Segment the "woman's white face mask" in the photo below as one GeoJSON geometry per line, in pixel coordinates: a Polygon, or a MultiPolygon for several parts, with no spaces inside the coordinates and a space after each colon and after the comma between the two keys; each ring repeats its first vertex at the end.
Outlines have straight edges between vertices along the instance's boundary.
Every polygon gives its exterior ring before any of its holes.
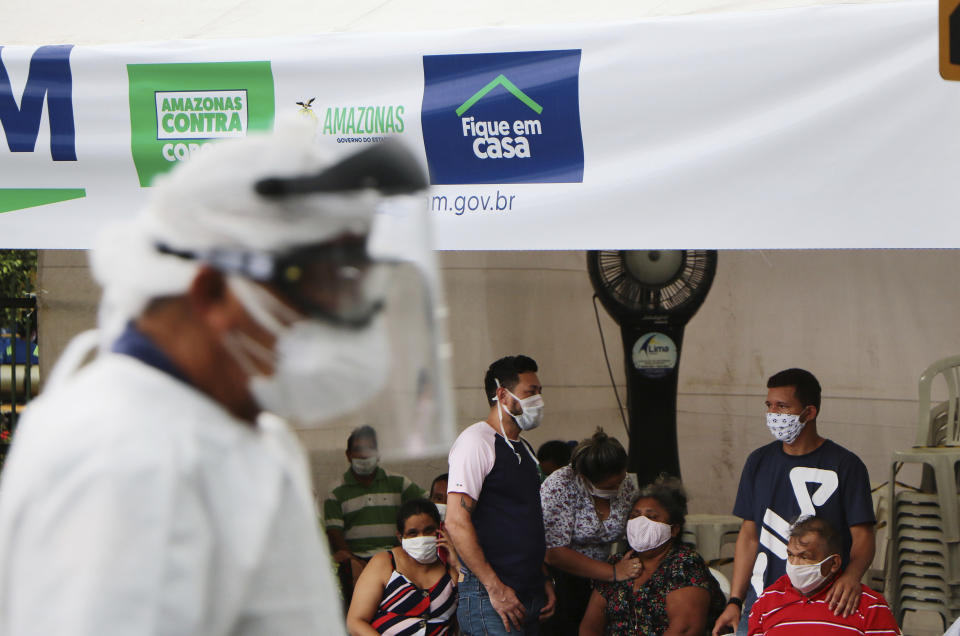
{"type": "Polygon", "coordinates": [[[653,520],[642,515],[629,520],[626,527],[626,533],[629,545],[636,552],[644,552],[661,546],[672,538],[672,527],[667,524],[653,520]]]}
{"type": "Polygon", "coordinates": [[[419,563],[428,564],[435,562],[438,558],[437,547],[437,537],[433,535],[408,538],[402,538],[401,543],[402,549],[419,563]]]}
{"type": "Polygon", "coordinates": [[[359,329],[337,327],[317,320],[306,319],[284,304],[263,287],[242,277],[232,276],[228,280],[229,287],[252,319],[276,338],[275,348],[271,350],[242,332],[236,330],[224,337],[224,345],[249,377],[248,388],[259,406],[263,409],[301,425],[309,426],[354,411],[369,401],[386,383],[389,366],[389,347],[382,317],[378,317],[367,327],[359,329]],[[259,371],[254,358],[273,368],[273,375],[265,375],[259,371]]]}
{"type": "Polygon", "coordinates": [[[597,498],[610,500],[616,497],[619,491],[619,487],[611,489],[603,489],[597,488],[594,484],[584,477],[583,480],[584,484],[590,495],[597,498]]]}

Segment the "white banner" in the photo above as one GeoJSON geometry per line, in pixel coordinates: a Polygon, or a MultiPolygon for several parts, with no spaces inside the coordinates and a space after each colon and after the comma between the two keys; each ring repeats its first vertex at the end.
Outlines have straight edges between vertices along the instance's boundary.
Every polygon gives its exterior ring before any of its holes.
{"type": "Polygon", "coordinates": [[[388,136],[402,139],[421,157],[434,187],[426,196],[440,249],[547,249],[892,247],[956,247],[960,242],[960,197],[952,175],[960,169],[960,87],[938,77],[936,2],[920,2],[826,7],[660,19],[627,24],[539,28],[522,27],[421,33],[333,34],[296,38],[94,46],[0,47],[0,247],[87,248],[104,222],[134,213],[147,196],[151,180],[216,140],[271,128],[276,119],[297,113],[315,122],[317,143],[354,149],[388,136]]]}

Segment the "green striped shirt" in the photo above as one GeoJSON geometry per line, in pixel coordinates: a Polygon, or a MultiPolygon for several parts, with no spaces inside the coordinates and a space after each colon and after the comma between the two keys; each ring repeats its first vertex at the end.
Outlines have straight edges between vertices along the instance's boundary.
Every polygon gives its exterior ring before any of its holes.
{"type": "Polygon", "coordinates": [[[342,529],[350,552],[359,556],[368,557],[397,545],[396,532],[396,516],[400,505],[408,500],[426,497],[425,491],[404,476],[387,474],[383,469],[378,467],[373,480],[369,486],[362,485],[349,469],[344,473],[341,483],[332,488],[323,505],[324,524],[326,529],[342,529]]]}

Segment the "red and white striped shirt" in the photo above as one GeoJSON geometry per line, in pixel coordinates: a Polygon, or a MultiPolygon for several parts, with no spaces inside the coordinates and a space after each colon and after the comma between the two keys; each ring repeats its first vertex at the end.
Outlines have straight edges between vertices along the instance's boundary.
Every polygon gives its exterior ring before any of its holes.
{"type": "Polygon", "coordinates": [[[901,632],[890,609],[882,595],[863,585],[859,608],[847,618],[835,615],[829,608],[824,598],[832,584],[812,597],[805,597],[792,586],[788,576],[784,575],[767,588],[754,604],[749,617],[749,636],[853,636],[857,634],[873,636],[900,636],[901,632]]]}

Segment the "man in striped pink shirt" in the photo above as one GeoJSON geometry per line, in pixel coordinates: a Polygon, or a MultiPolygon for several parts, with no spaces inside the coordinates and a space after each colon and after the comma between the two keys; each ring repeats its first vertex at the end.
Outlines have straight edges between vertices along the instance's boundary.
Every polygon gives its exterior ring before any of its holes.
{"type": "Polygon", "coordinates": [[[809,516],[801,519],[791,527],[787,550],[787,573],[770,585],[756,601],[749,616],[749,636],[804,636],[868,634],[872,636],[900,636],[901,632],[890,609],[882,595],[863,585],[858,609],[848,617],[838,616],[831,611],[825,599],[831,587],[842,572],[841,536],[829,522],[819,517],[809,516]]]}

